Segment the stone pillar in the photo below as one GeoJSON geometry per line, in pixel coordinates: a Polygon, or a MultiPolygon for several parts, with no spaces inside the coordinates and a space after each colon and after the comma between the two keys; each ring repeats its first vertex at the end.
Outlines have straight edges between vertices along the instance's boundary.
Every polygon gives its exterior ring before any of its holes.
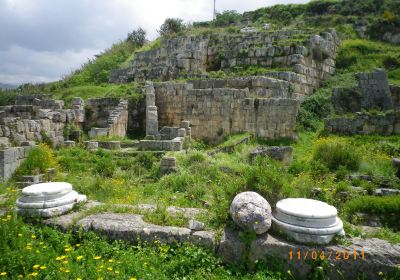
{"type": "Polygon", "coordinates": [[[173,172],[176,172],[177,168],[176,167],[176,158],[174,157],[169,157],[165,156],[161,159],[160,166],[160,173],[163,175],[173,172]]]}
{"type": "Polygon", "coordinates": [[[158,110],[156,106],[155,105],[155,90],[152,82],[146,82],[146,139],[153,138],[153,140],[158,133],[158,110]]]}

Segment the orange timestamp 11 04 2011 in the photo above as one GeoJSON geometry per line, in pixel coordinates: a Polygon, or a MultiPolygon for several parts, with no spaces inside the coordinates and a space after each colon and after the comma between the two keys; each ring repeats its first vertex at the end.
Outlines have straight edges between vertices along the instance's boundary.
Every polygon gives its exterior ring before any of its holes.
{"type": "Polygon", "coordinates": [[[295,260],[299,261],[304,260],[338,260],[336,261],[345,260],[343,261],[350,260],[365,260],[365,253],[363,248],[359,251],[355,250],[349,251],[351,250],[326,250],[328,251],[320,250],[311,250],[291,249],[289,252],[289,257],[290,261],[295,260]]]}

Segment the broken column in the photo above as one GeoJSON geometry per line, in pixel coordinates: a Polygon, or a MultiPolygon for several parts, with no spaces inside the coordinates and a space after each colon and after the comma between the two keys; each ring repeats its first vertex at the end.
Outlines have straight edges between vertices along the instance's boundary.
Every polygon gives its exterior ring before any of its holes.
{"type": "Polygon", "coordinates": [[[152,82],[146,82],[146,139],[155,139],[158,133],[158,110],[156,106],[155,105],[155,90],[152,82]]]}

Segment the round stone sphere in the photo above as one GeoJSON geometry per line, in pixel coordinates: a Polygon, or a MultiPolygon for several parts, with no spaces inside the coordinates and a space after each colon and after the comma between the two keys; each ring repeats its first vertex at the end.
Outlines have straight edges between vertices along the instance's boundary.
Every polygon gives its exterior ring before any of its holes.
{"type": "Polygon", "coordinates": [[[237,195],[233,200],[230,207],[230,214],[234,222],[245,231],[254,232],[257,234],[261,234],[266,232],[270,229],[271,225],[271,207],[267,200],[262,197],[262,196],[255,192],[244,192],[237,195]]]}

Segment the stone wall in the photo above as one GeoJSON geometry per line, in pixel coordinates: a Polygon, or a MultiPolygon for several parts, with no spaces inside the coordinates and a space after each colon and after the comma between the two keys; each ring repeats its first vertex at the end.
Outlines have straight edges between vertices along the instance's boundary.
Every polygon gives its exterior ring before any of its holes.
{"type": "MultiPolygon", "coordinates": [[[[245,34],[203,35],[178,37],[164,40],[159,48],[153,50],[137,53],[130,66],[126,69],[119,69],[112,72],[109,82],[122,83],[134,80],[138,81],[157,79],[165,81],[188,75],[204,75],[210,70],[216,70],[237,67],[258,66],[275,68],[282,67],[293,69],[290,73],[299,75],[301,78],[292,79],[288,82],[296,84],[299,80],[303,80],[299,88],[295,88],[295,92],[309,95],[321,82],[335,72],[335,61],[337,49],[340,42],[335,31],[332,29],[319,35],[314,35],[298,30],[294,30],[271,32],[261,32],[245,34]]],[[[274,73],[277,79],[278,74],[274,73]]]]}
{"type": "Polygon", "coordinates": [[[376,134],[381,135],[400,135],[400,112],[392,112],[380,115],[372,115],[367,113],[359,113],[352,116],[339,116],[334,118],[330,118],[325,120],[325,131],[336,134],[349,135],[372,135],[376,134]]]}
{"type": "Polygon", "coordinates": [[[80,128],[85,120],[84,109],[63,109],[63,102],[49,99],[40,95],[32,96],[21,96],[17,98],[16,105],[0,107],[0,137],[7,137],[9,141],[19,146],[22,142],[31,141],[43,142],[45,138],[49,138],[56,147],[64,142],[64,127],[67,125],[73,125],[80,128]]]}
{"type": "Polygon", "coordinates": [[[100,136],[98,132],[101,131],[102,136],[119,136],[123,137],[126,136],[128,125],[128,101],[123,99],[117,98],[99,98],[97,99],[89,99],[85,108],[85,113],[86,117],[85,126],[86,130],[92,129],[89,133],[91,137],[100,136]]]}
{"type": "Polygon", "coordinates": [[[334,89],[332,97],[332,102],[335,114],[336,115],[325,120],[325,130],[330,133],[345,134],[376,134],[385,135],[400,134],[400,87],[396,86],[389,86],[385,71],[381,69],[376,69],[371,73],[359,73],[355,75],[358,82],[358,86],[354,88],[338,88],[334,89]]]}
{"type": "Polygon", "coordinates": [[[8,180],[19,166],[23,160],[27,157],[28,153],[33,147],[29,146],[24,146],[26,147],[13,147],[2,149],[0,151],[0,178],[3,180],[8,180]]]}
{"type": "MultiPolygon", "coordinates": [[[[205,139],[215,141],[227,135],[240,132],[253,131],[259,137],[268,139],[285,138],[295,138],[294,130],[299,101],[294,99],[282,98],[263,98],[253,97],[248,88],[241,89],[231,88],[217,88],[197,89],[191,84],[158,83],[154,85],[156,96],[156,104],[158,111],[159,126],[178,126],[182,120],[186,120],[190,121],[192,130],[192,136],[195,138],[205,139]]],[[[225,81],[222,83],[228,83],[232,82],[225,81]]]]}

